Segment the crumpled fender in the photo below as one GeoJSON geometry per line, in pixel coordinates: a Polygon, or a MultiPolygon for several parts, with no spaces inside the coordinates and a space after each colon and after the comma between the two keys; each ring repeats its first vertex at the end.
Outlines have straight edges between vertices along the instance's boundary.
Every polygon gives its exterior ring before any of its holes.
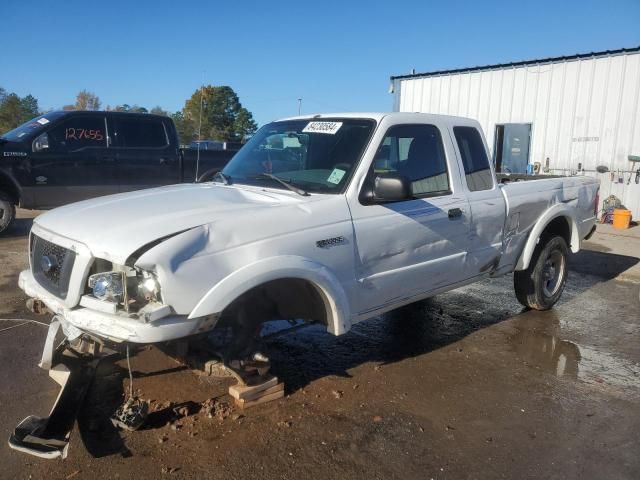
{"type": "Polygon", "coordinates": [[[255,287],[273,280],[288,278],[295,278],[309,281],[316,287],[324,300],[328,316],[328,330],[335,335],[340,335],[348,331],[351,325],[351,318],[347,295],[335,275],[324,265],[300,256],[279,256],[259,260],[243,267],[228,275],[207,292],[197,304],[189,315],[190,319],[222,312],[230,303],[244,293],[255,287]]]}
{"type": "Polygon", "coordinates": [[[522,253],[519,258],[515,270],[524,270],[528,268],[535,249],[542,234],[551,221],[559,217],[564,217],[569,224],[571,238],[569,247],[572,252],[576,253],[580,250],[581,242],[580,235],[575,215],[575,205],[565,203],[561,203],[555,205],[547,210],[537,221],[530,233],[522,253]]]}

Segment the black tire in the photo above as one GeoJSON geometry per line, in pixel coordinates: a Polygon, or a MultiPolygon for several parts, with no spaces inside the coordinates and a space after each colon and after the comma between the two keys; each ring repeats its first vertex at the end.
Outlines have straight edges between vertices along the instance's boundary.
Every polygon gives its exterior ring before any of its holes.
{"type": "Polygon", "coordinates": [[[15,219],[15,206],[9,197],[4,192],[0,191],[0,234],[6,231],[11,225],[15,219]]]}
{"type": "Polygon", "coordinates": [[[221,169],[217,167],[208,170],[201,174],[196,181],[196,183],[203,183],[212,181],[216,174],[217,173],[221,170],[221,169]]]}
{"type": "Polygon", "coordinates": [[[529,266],[526,270],[514,272],[514,286],[517,299],[523,306],[537,310],[548,310],[560,299],[565,286],[567,277],[569,252],[566,241],[560,236],[542,238],[534,252],[529,266]]]}

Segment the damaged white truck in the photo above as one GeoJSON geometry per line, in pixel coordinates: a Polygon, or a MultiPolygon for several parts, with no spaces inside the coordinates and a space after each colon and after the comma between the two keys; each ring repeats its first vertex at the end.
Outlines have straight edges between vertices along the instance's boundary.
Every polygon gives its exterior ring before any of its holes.
{"type": "Polygon", "coordinates": [[[66,394],[68,382],[87,383],[92,359],[86,344],[148,344],[182,339],[226,326],[234,332],[223,361],[232,368],[242,368],[243,362],[268,361],[259,351],[259,333],[263,323],[274,319],[293,319],[323,323],[334,336],[344,334],[356,323],[407,304],[486,278],[514,273],[515,295],[524,306],[543,310],[553,307],[562,293],[567,276],[569,252],[578,252],[582,240],[594,232],[600,185],[590,177],[495,176],[479,123],[469,119],[439,115],[400,113],[353,113],[297,117],[274,122],[262,127],[211,182],[166,187],[104,197],[69,205],[43,214],[34,221],[29,240],[30,269],[20,273],[19,284],[26,294],[55,314],[45,346],[41,366],[68,380],[49,418],[28,417],[16,429],[9,442],[12,448],[48,458],[66,456],[71,425],[60,404],[82,401],[82,387],[66,394]]]}

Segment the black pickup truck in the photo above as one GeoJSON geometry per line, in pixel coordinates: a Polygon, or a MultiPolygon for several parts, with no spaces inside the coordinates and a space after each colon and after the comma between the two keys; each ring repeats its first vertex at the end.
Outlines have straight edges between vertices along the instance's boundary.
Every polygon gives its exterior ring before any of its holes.
{"type": "Polygon", "coordinates": [[[0,233],[7,229],[14,219],[16,206],[29,209],[47,209],[93,197],[171,184],[197,181],[223,167],[236,152],[229,150],[207,150],[181,149],[174,123],[169,117],[147,114],[93,111],[61,111],[48,113],[35,118],[0,137],[0,233]]]}

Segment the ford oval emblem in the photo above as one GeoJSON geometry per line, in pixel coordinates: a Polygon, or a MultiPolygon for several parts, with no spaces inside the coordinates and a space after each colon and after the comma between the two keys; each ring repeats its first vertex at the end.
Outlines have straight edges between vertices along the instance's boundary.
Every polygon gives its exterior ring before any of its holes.
{"type": "Polygon", "coordinates": [[[48,273],[54,268],[57,266],[57,261],[55,257],[52,257],[47,255],[43,255],[40,260],[40,264],[41,268],[44,273],[48,273]]]}

